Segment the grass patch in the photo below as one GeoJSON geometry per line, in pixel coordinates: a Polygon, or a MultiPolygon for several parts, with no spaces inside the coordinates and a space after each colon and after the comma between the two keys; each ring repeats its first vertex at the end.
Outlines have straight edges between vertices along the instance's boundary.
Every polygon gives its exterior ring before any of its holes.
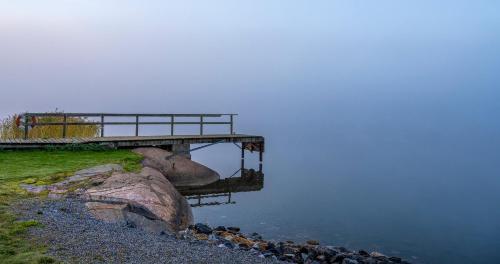
{"type": "Polygon", "coordinates": [[[128,171],[137,171],[141,169],[140,162],[143,157],[128,150],[82,151],[60,150],[34,150],[30,151],[0,151],[0,263],[56,263],[54,259],[43,255],[46,249],[41,245],[37,245],[27,239],[25,235],[28,228],[39,226],[38,222],[32,220],[28,221],[17,221],[15,217],[9,209],[11,203],[31,196],[19,187],[19,183],[40,184],[49,184],[60,181],[71,175],[76,171],[94,166],[111,163],[120,164],[128,171]]]}

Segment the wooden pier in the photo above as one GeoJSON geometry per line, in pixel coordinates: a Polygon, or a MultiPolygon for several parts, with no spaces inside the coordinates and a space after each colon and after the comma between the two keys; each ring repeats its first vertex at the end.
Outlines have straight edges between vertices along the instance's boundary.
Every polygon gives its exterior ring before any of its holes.
{"type": "Polygon", "coordinates": [[[238,144],[242,151],[242,166],[244,161],[245,150],[260,152],[260,161],[264,150],[264,137],[255,135],[235,134],[234,119],[237,114],[123,114],[101,113],[25,113],[17,118],[18,127],[24,131],[23,138],[7,139],[0,139],[0,150],[33,149],[41,149],[51,146],[61,146],[75,144],[95,144],[109,146],[113,148],[123,148],[146,147],[152,146],[165,148],[177,153],[190,153],[190,144],[206,144],[231,143],[238,144]],[[98,126],[99,130],[97,137],[85,138],[67,138],[67,131],[69,126],[87,126],[90,125],[98,126]],[[30,130],[38,126],[60,126],[61,134],[60,138],[34,138],[30,136],[30,130]],[[132,126],[136,136],[106,136],[104,127],[113,126],[125,126],[132,126]],[[160,131],[167,131],[166,135],[148,136],[140,136],[140,127],[158,125],[160,131]],[[197,135],[184,135],[176,134],[175,128],[187,125],[198,125],[197,135]],[[207,134],[205,128],[209,126],[227,126],[228,134],[207,134]],[[39,121],[46,117],[53,117],[59,121],[45,122],[39,121]],[[84,122],[68,122],[75,118],[83,118],[84,122]],[[132,119],[127,121],[113,121],[112,118],[132,119]],[[163,119],[159,121],[145,121],[145,118],[163,119]]]}

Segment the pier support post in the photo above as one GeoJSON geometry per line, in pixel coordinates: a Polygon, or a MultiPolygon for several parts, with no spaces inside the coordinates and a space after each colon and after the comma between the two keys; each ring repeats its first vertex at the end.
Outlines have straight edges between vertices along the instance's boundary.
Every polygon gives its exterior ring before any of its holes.
{"type": "Polygon", "coordinates": [[[245,143],[242,143],[241,150],[241,170],[243,171],[245,164],[245,143]]]}
{"type": "Polygon", "coordinates": [[[190,144],[173,144],[171,149],[172,153],[185,158],[191,159],[190,150],[190,144]]]}
{"type": "Polygon", "coordinates": [[[263,168],[263,148],[262,144],[260,144],[259,151],[259,172],[262,172],[263,168]]]}

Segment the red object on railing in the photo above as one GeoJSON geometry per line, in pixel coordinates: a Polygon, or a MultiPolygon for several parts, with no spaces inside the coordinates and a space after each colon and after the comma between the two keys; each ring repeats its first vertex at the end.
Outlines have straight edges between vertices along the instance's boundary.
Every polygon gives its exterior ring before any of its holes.
{"type": "Polygon", "coordinates": [[[34,116],[32,116],[31,119],[31,127],[34,128],[37,122],[37,118],[34,116]]]}
{"type": "Polygon", "coordinates": [[[18,115],[15,120],[15,123],[17,127],[20,127],[21,123],[21,121],[22,117],[19,115],[18,115]]]}

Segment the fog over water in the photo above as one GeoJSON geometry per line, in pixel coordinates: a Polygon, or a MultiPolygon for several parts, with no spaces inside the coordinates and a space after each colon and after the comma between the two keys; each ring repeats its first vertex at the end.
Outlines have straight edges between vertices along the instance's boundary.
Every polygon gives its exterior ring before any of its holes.
{"type": "MultiPolygon", "coordinates": [[[[483,0],[477,1],[173,1],[10,1],[0,0],[0,116],[27,111],[49,111],[57,108],[69,112],[238,113],[236,132],[263,135],[266,139],[264,188],[261,192],[234,194],[236,204],[195,209],[196,220],[214,225],[237,225],[245,231],[262,233],[266,238],[302,240],[314,238],[326,244],[343,245],[355,249],[363,248],[406,257],[416,263],[488,263],[500,257],[500,146],[500,2],[483,0]]],[[[193,158],[216,169],[223,175],[230,175],[239,168],[239,150],[232,145],[219,145],[193,153],[193,158]]],[[[161,134],[164,128],[156,127],[145,131],[151,134],[161,134]]],[[[246,163],[257,168],[255,153],[246,163]]]]}

